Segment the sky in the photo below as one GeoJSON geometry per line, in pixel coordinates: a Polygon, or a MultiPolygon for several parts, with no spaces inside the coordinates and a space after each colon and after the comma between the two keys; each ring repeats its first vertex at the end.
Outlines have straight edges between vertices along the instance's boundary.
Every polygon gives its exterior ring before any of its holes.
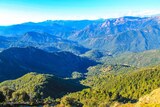
{"type": "Polygon", "coordinates": [[[21,23],[26,22],[39,22],[47,20],[79,20],[88,19],[92,20],[102,18],[106,19],[109,18],[115,18],[125,16],[142,16],[156,14],[160,14],[160,8],[159,3],[160,5],[160,0],[0,0],[0,25],[8,25],[21,23]]]}

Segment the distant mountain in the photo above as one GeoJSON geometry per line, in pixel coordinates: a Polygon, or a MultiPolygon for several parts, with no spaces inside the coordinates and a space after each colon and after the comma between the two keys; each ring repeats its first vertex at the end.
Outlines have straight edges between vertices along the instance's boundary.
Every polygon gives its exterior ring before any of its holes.
{"type": "Polygon", "coordinates": [[[18,38],[18,41],[11,44],[13,48],[14,47],[25,47],[29,46],[36,47],[40,49],[42,49],[50,52],[59,51],[67,51],[77,54],[81,54],[89,50],[90,49],[85,48],[77,43],[78,42],[75,42],[63,39],[60,37],[54,36],[47,33],[30,32],[25,33],[19,40],[18,38]]]}
{"type": "Polygon", "coordinates": [[[36,32],[46,32],[50,34],[65,38],[66,38],[71,35],[71,34],[76,32],[76,30],[80,30],[93,23],[99,23],[103,21],[101,20],[94,21],[90,20],[82,20],[76,21],[68,20],[64,21],[66,20],[58,20],[54,21],[50,20],[47,20],[47,21],[36,23],[31,22],[14,25],[8,26],[0,26],[0,35],[11,36],[20,36],[27,32],[33,31],[36,32]]]}
{"type": "Polygon", "coordinates": [[[153,49],[159,49],[160,47],[160,42],[159,44],[160,36],[159,38],[160,32],[160,17],[156,16],[158,17],[149,17],[144,18],[134,17],[124,17],[113,19],[111,19],[105,20],[105,22],[97,24],[92,24],[86,27],[82,30],[78,31],[74,34],[69,37],[69,39],[76,41],[77,41],[84,46],[88,47],[89,48],[96,49],[105,50],[109,51],[113,53],[117,53],[129,51],[136,52],[153,49]]]}
{"type": "Polygon", "coordinates": [[[0,36],[0,51],[1,51],[10,47],[12,43],[16,42],[17,40],[17,38],[15,37],[10,37],[0,36]]]}
{"type": "Polygon", "coordinates": [[[41,73],[48,73],[56,75],[62,77],[70,77],[72,73],[72,72],[77,71],[83,73],[87,72],[87,69],[88,67],[96,64],[97,63],[93,61],[86,58],[82,58],[71,53],[67,52],[60,52],[48,53],[42,50],[37,49],[32,47],[29,47],[25,48],[12,48],[5,50],[4,51],[0,53],[0,81],[6,80],[9,79],[14,79],[23,75],[29,72],[34,71],[41,73]]]}
{"type": "Polygon", "coordinates": [[[0,51],[1,51],[5,48],[9,47],[9,43],[8,42],[7,37],[0,36],[0,51]]]}
{"type": "Polygon", "coordinates": [[[42,33],[44,32],[61,38],[66,40],[66,39],[70,41],[74,41],[83,46],[90,49],[105,51],[109,52],[113,54],[117,54],[122,53],[127,51],[134,52],[138,52],[148,50],[156,49],[160,49],[160,36],[159,38],[160,32],[160,16],[144,17],[137,17],[125,16],[127,17],[114,18],[110,19],[96,20],[89,21],[91,20],[71,21],[62,21],[64,20],[56,21],[52,21],[50,20],[38,23],[32,23],[32,22],[15,25],[10,26],[0,27],[0,35],[14,37],[20,37],[24,36],[25,33],[30,32],[35,32],[42,33]]]}

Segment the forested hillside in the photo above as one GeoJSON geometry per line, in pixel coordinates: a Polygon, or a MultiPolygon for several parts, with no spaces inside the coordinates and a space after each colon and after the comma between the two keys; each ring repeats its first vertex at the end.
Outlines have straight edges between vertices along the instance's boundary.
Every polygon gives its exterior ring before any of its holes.
{"type": "Polygon", "coordinates": [[[10,80],[0,83],[0,102],[6,102],[6,103],[10,101],[14,103],[28,104],[47,103],[51,102],[53,103],[55,98],[57,98],[61,97],[65,94],[67,93],[76,91],[81,90],[86,87],[79,84],[72,81],[73,80],[68,80],[59,78],[52,75],[46,74],[29,73],[15,80],[10,80]]]}
{"type": "Polygon", "coordinates": [[[138,67],[151,66],[160,64],[160,50],[150,50],[148,51],[138,52],[134,53],[132,52],[128,52],[121,54],[113,56],[109,56],[105,55],[105,56],[98,59],[98,61],[103,62],[101,63],[112,64],[118,64],[132,66],[138,67]]]}
{"type": "Polygon", "coordinates": [[[152,67],[143,68],[133,71],[135,72],[131,72],[124,74],[120,75],[116,75],[112,74],[104,76],[99,76],[99,79],[95,82],[93,87],[86,89],[76,93],[74,93],[67,95],[67,97],[72,98],[73,98],[77,101],[79,101],[87,107],[95,107],[100,106],[105,107],[105,106],[114,104],[114,102],[128,103],[129,102],[134,103],[138,101],[140,97],[144,96],[144,95],[148,94],[152,91],[157,88],[159,88],[160,82],[159,83],[160,73],[160,66],[156,66],[152,67]],[[101,82],[96,82],[99,80],[101,82]]]}

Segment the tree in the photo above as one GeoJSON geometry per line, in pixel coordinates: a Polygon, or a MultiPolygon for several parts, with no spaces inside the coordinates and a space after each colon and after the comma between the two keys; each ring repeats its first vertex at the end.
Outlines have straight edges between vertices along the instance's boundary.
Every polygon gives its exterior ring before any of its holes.
{"type": "Polygon", "coordinates": [[[48,98],[45,98],[43,102],[47,104],[53,103],[54,101],[54,99],[50,97],[46,97],[48,98]]]}
{"type": "Polygon", "coordinates": [[[83,76],[83,74],[75,71],[75,72],[72,73],[72,77],[73,79],[82,78],[83,76]]]}
{"type": "Polygon", "coordinates": [[[26,102],[30,100],[30,98],[28,94],[24,91],[20,92],[14,92],[13,95],[12,101],[21,102],[26,102]]]}
{"type": "Polygon", "coordinates": [[[5,86],[1,88],[1,92],[2,91],[4,96],[5,96],[7,101],[11,100],[9,99],[12,98],[12,93],[15,91],[5,86]]]}
{"type": "Polygon", "coordinates": [[[3,93],[3,92],[0,91],[0,102],[4,102],[5,101],[5,97],[3,93]]]}
{"type": "Polygon", "coordinates": [[[62,97],[61,104],[62,105],[65,107],[82,107],[84,105],[78,101],[77,101],[73,98],[68,97],[64,97],[63,99],[62,97]]]}

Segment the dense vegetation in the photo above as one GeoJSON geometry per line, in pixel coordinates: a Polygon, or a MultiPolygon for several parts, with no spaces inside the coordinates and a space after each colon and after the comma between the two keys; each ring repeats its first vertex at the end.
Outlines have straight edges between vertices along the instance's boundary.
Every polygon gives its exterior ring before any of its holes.
{"type": "Polygon", "coordinates": [[[0,102],[8,102],[19,103],[24,104],[22,103],[28,104],[47,103],[52,102],[53,104],[54,99],[57,98],[61,97],[65,94],[69,92],[73,92],[76,91],[81,90],[85,87],[74,82],[71,80],[69,80],[58,78],[52,75],[46,74],[28,73],[22,77],[15,80],[10,80],[0,83],[0,102]]]}
{"type": "Polygon", "coordinates": [[[93,66],[88,68],[88,70],[87,74],[86,79],[82,80],[81,83],[85,85],[90,86],[90,87],[95,86],[102,83],[104,80],[107,81],[111,79],[116,77],[116,76],[130,72],[132,72],[136,69],[137,69],[136,67],[132,67],[127,65],[113,65],[103,64],[99,64],[95,66],[93,66]]]}
{"type": "Polygon", "coordinates": [[[94,86],[90,88],[82,90],[82,91],[68,95],[68,97],[73,98],[77,101],[79,101],[85,105],[83,106],[90,107],[96,107],[101,105],[102,107],[110,104],[116,101],[124,103],[130,102],[133,103],[138,101],[138,99],[144,95],[149,93],[160,86],[160,80],[159,82],[160,74],[160,66],[156,66],[154,67],[142,68],[137,70],[134,72],[130,72],[126,74],[118,75],[111,78],[107,75],[106,77],[102,76],[104,77],[99,76],[99,78],[100,82],[96,82],[96,86],[94,83],[94,86]]]}
{"type": "Polygon", "coordinates": [[[151,50],[140,52],[126,52],[121,54],[115,55],[111,55],[107,52],[104,53],[104,52],[97,50],[91,50],[87,52],[86,53],[81,55],[81,56],[89,58],[94,60],[98,62],[105,63],[105,65],[117,65],[115,64],[121,65],[125,65],[137,67],[141,67],[157,65],[160,63],[160,58],[159,53],[160,55],[160,50],[151,50]]]}
{"type": "Polygon", "coordinates": [[[125,64],[138,67],[148,66],[152,65],[156,65],[160,63],[160,50],[148,50],[150,51],[146,51],[137,53],[133,53],[129,52],[130,53],[124,53],[113,57],[111,56],[106,56],[102,58],[101,59],[102,62],[109,64],[125,64]]]}
{"type": "Polygon", "coordinates": [[[14,103],[23,104],[47,104],[52,103],[52,105],[59,107],[83,107],[81,106],[88,107],[101,107],[112,106],[116,105],[118,107],[125,107],[129,106],[142,105],[147,106],[146,103],[147,101],[150,105],[154,99],[158,99],[159,95],[155,96],[157,92],[152,90],[159,88],[160,84],[159,77],[160,79],[160,66],[147,67],[138,69],[137,68],[125,65],[108,65],[102,64],[104,65],[99,65],[88,68],[89,72],[87,74],[86,79],[82,80],[81,83],[90,87],[86,89],[82,89],[85,87],[77,83],[75,83],[77,78],[81,78],[81,79],[85,76],[79,72],[75,72],[71,75],[76,79],[64,79],[58,78],[52,75],[47,74],[43,74],[31,73],[27,74],[22,77],[15,80],[10,80],[0,83],[0,101],[6,104],[10,102],[14,103]],[[145,95],[151,93],[149,92],[153,91],[150,95],[143,97],[145,95]],[[150,98],[153,93],[155,97],[150,98]],[[149,97],[151,102],[151,103],[148,102],[149,97]],[[73,92],[78,91],[80,92],[73,92]]]}
{"type": "Polygon", "coordinates": [[[108,55],[102,52],[103,51],[95,50],[92,50],[88,51],[85,53],[81,55],[81,56],[89,58],[94,60],[98,60],[104,56],[106,56],[108,55]]]}

